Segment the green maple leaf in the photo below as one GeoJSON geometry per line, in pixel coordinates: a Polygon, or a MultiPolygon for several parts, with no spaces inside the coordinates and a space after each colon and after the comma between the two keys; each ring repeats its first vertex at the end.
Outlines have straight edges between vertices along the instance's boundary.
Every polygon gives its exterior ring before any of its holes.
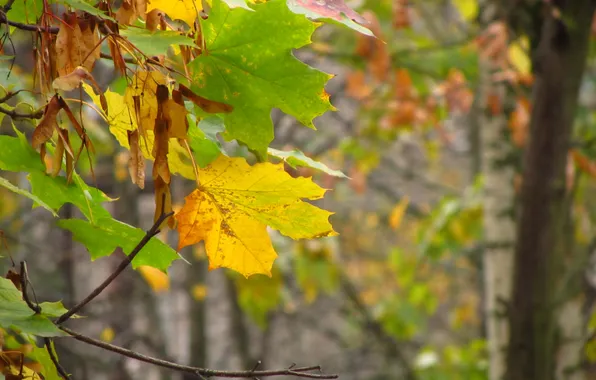
{"type": "MultiPolygon", "coordinates": [[[[124,252],[128,255],[145,235],[144,231],[111,218],[106,218],[98,221],[95,225],[80,219],[65,219],[58,222],[59,226],[72,232],[74,240],[78,241],[84,244],[88,250],[93,261],[98,258],[110,255],[118,247],[122,248],[124,252]]],[[[152,266],[165,272],[173,260],[180,258],[173,249],[163,242],[156,238],[152,238],[133,260],[131,265],[135,268],[144,265],[152,266]]]]}
{"type": "Polygon", "coordinates": [[[60,302],[46,302],[39,305],[41,308],[41,313],[35,313],[26,303],[23,299],[21,293],[10,280],[0,277],[0,327],[5,328],[15,328],[19,331],[45,337],[58,336],[63,336],[67,335],[57,328],[49,318],[55,318],[67,311],[60,302]]]}
{"type": "Polygon", "coordinates": [[[226,138],[239,140],[266,158],[267,145],[273,140],[273,125],[270,115],[272,108],[278,108],[294,117],[303,124],[314,129],[313,119],[329,110],[333,110],[323,86],[332,76],[302,63],[293,56],[292,51],[311,42],[310,37],[318,26],[306,18],[290,11],[284,0],[275,0],[254,6],[252,12],[242,8],[231,9],[220,0],[214,0],[212,9],[208,19],[201,23],[207,51],[190,63],[193,79],[193,90],[203,97],[233,105],[234,111],[225,115],[226,138]]]}

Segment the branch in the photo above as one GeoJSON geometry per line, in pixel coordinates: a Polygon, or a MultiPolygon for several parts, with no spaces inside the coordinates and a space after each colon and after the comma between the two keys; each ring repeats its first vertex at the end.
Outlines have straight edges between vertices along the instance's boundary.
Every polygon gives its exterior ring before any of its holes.
{"type": "MultiPolygon", "coordinates": [[[[21,261],[20,266],[20,282],[22,295],[24,300],[30,309],[36,314],[41,313],[41,308],[37,302],[33,303],[29,297],[27,290],[27,286],[29,282],[26,265],[25,261],[21,261]]],[[[52,339],[48,338],[44,338],[43,341],[48,353],[51,360],[55,366],[59,374],[66,380],[70,377],[69,376],[63,367],[59,364],[58,359],[52,347],[52,339]]],[[[33,292],[34,296],[35,298],[35,292],[33,292]]]]}
{"type": "Polygon", "coordinates": [[[361,300],[356,289],[347,276],[341,272],[340,277],[341,287],[364,321],[364,325],[379,341],[385,345],[388,352],[400,362],[405,372],[405,379],[410,380],[416,380],[417,378],[415,371],[410,366],[405,354],[394,340],[383,332],[383,327],[374,318],[370,313],[365,304],[361,300]]]}
{"type": "Polygon", "coordinates": [[[52,346],[52,339],[48,338],[44,338],[43,341],[48,353],[51,360],[55,366],[57,371],[65,380],[69,379],[69,375],[59,362],[57,357],[52,346]]]}
{"type": "Polygon", "coordinates": [[[57,34],[60,28],[56,27],[43,27],[38,25],[30,24],[25,24],[8,20],[5,12],[8,10],[4,9],[4,12],[0,12],[0,24],[4,23],[22,30],[28,31],[41,32],[48,32],[53,34],[57,34]]]}
{"type": "Polygon", "coordinates": [[[119,265],[111,275],[107,278],[86,297],[81,301],[70,309],[56,320],[55,323],[59,325],[65,322],[73,316],[77,312],[96,297],[122,272],[123,272],[136,256],[149,241],[153,237],[160,232],[159,228],[166,219],[173,215],[173,212],[165,214],[162,209],[160,217],[155,222],[151,228],[133,250],[119,265]]]}
{"type": "Polygon", "coordinates": [[[3,113],[9,116],[14,119],[40,119],[43,117],[44,111],[43,109],[30,113],[26,114],[20,113],[13,110],[9,110],[4,108],[0,106],[0,113],[3,113]]]}
{"type": "Polygon", "coordinates": [[[249,370],[243,371],[224,371],[208,369],[183,365],[152,357],[145,355],[89,337],[59,325],[60,329],[79,341],[134,359],[161,367],[206,377],[242,378],[246,378],[280,376],[293,376],[301,378],[324,379],[337,379],[337,375],[314,374],[309,372],[316,371],[320,371],[320,366],[303,367],[295,368],[291,367],[286,369],[258,371],[249,370]]]}

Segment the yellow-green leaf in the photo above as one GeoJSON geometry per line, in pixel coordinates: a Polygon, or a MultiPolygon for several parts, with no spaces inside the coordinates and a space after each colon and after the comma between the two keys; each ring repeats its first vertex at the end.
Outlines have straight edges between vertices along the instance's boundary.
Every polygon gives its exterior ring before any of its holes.
{"type": "Polygon", "coordinates": [[[301,200],[321,198],[326,191],[307,178],[293,178],[284,171],[282,164],[261,163],[250,167],[243,158],[233,158],[221,156],[200,173],[199,178],[201,186],[186,197],[186,202],[176,216],[180,237],[179,249],[204,240],[211,268],[226,267],[237,271],[246,276],[259,273],[271,276],[271,268],[276,255],[266,228],[269,226],[294,239],[322,237],[336,235],[328,219],[332,213],[320,209],[301,200]]]}

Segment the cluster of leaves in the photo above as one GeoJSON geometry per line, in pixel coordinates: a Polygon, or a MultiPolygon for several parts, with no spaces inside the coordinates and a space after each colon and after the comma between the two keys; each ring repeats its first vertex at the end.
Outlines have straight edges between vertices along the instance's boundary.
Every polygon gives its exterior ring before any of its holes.
{"type": "MultiPolygon", "coordinates": [[[[0,177],[0,186],[28,198],[54,215],[66,202],[74,205],[85,218],[61,219],[56,223],[86,247],[93,259],[109,255],[118,247],[129,255],[145,236],[143,230],[114,219],[102,204],[115,201],[95,187],[88,185],[77,170],[86,165],[94,181],[93,157],[97,153],[90,132],[94,123],[86,117],[88,109],[103,119],[120,145],[130,150],[127,163],[131,181],[141,189],[145,186],[146,160],[153,161],[151,178],[155,192],[155,221],[172,210],[171,180],[176,174],[194,181],[197,188],[186,197],[184,205],[160,227],[176,229],[179,234],[178,249],[204,241],[210,269],[221,267],[231,268],[246,277],[256,274],[270,275],[276,255],[267,228],[272,228],[293,239],[309,239],[335,235],[327,212],[305,201],[322,198],[326,191],[309,178],[289,176],[283,165],[310,167],[338,177],[346,177],[297,151],[284,152],[268,148],[274,136],[270,112],[276,107],[314,130],[313,118],[333,109],[323,86],[333,76],[303,64],[291,52],[308,44],[321,19],[338,22],[369,36],[373,33],[362,25],[366,21],[340,1],[286,0],[217,0],[203,1],[124,0],[116,10],[107,0],[94,3],[76,0],[36,1],[3,1],[0,16],[9,28],[1,40],[3,52],[19,30],[36,33],[35,86],[30,89],[40,97],[21,97],[18,79],[1,88],[1,116],[9,115],[14,120],[39,120],[31,133],[13,126],[14,136],[0,136],[0,171],[27,173],[30,191],[0,177]],[[99,59],[109,59],[124,85],[121,89],[103,90],[92,74],[99,59]],[[223,150],[217,135],[248,147],[258,162],[251,166],[245,157],[230,157],[223,150]],[[24,100],[13,107],[5,103],[12,98],[24,100]],[[270,154],[278,163],[269,162],[270,154]]],[[[17,285],[1,278],[0,328],[17,331],[36,347],[34,337],[63,336],[52,320],[67,311],[59,304],[42,303],[38,313],[25,303],[17,285]]],[[[165,272],[179,253],[158,239],[152,237],[132,263],[134,268],[153,268],[165,272]]],[[[23,370],[23,354],[16,358],[2,353],[0,369],[4,376],[39,377],[23,370]]],[[[33,349],[33,355],[42,363],[44,379],[58,378],[46,356],[50,351],[33,349]]],[[[14,57],[2,55],[5,69],[14,57]]]]}

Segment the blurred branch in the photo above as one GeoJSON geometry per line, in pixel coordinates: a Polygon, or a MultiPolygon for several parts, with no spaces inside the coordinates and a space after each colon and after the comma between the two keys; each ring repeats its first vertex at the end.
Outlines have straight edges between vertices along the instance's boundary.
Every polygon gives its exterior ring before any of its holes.
{"type": "Polygon", "coordinates": [[[413,369],[410,365],[405,353],[400,348],[397,342],[383,331],[383,328],[379,322],[375,320],[366,306],[361,300],[355,287],[345,273],[340,273],[340,281],[342,289],[348,298],[352,303],[364,321],[364,327],[374,335],[380,342],[384,344],[390,356],[397,358],[405,373],[405,379],[410,380],[416,380],[417,377],[413,369]]]}
{"type": "Polygon", "coordinates": [[[78,340],[103,349],[134,359],[165,368],[183,372],[191,373],[201,377],[247,378],[281,376],[293,376],[301,378],[324,379],[337,379],[338,375],[315,374],[311,371],[320,371],[320,366],[302,367],[290,367],[285,369],[262,371],[244,370],[246,371],[223,371],[183,365],[152,357],[145,355],[117,346],[98,340],[91,338],[62,326],[58,327],[74,338],[78,340]]]}
{"type": "Polygon", "coordinates": [[[0,113],[3,113],[9,116],[14,119],[40,119],[43,117],[44,111],[43,109],[38,110],[34,112],[25,114],[17,112],[13,110],[9,110],[4,108],[0,106],[0,113]]]}

